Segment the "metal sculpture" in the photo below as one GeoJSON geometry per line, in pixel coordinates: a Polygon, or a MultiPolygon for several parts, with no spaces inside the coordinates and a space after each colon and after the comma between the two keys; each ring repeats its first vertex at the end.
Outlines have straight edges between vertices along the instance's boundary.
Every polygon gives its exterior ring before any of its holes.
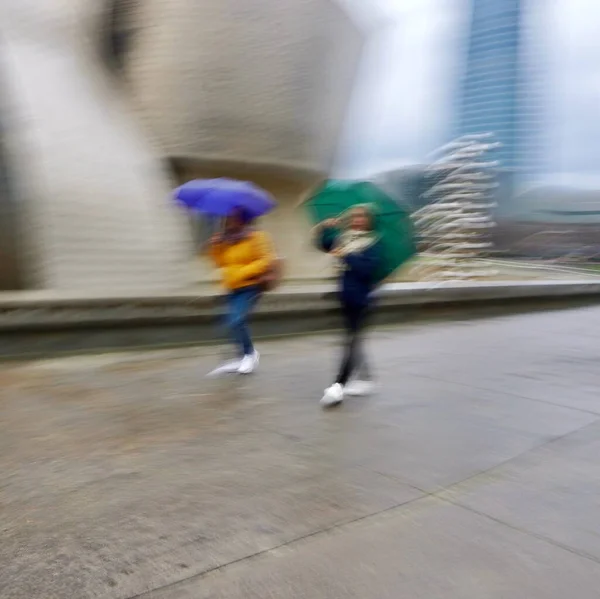
{"type": "Polygon", "coordinates": [[[495,224],[492,213],[494,207],[493,190],[496,186],[495,173],[499,163],[486,159],[486,154],[498,146],[490,135],[473,135],[462,137],[444,146],[434,154],[435,160],[427,169],[428,190],[423,194],[427,204],[413,215],[419,235],[423,257],[416,270],[421,280],[458,281],[485,279],[493,276],[497,273],[480,260],[488,255],[492,246],[490,233],[495,224]]]}

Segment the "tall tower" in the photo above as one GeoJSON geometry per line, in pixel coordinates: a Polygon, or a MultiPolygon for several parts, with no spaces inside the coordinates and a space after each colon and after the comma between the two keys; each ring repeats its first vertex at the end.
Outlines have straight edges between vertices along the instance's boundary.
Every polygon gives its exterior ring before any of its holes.
{"type": "Polygon", "coordinates": [[[541,148],[538,142],[540,135],[541,83],[527,35],[524,10],[524,0],[472,0],[471,16],[465,69],[460,90],[458,122],[458,135],[492,133],[500,145],[493,153],[493,158],[499,161],[502,169],[517,176],[527,176],[539,170],[541,163],[541,148]]]}

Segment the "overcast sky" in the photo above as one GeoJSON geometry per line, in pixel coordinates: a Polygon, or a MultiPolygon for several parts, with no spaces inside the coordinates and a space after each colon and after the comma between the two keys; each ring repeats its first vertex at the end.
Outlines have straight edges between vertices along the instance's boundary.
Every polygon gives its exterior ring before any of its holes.
{"type": "MultiPolygon", "coordinates": [[[[451,136],[457,86],[464,57],[470,0],[377,0],[382,16],[388,18],[387,25],[369,38],[339,157],[339,174],[361,176],[392,166],[422,162],[429,152],[451,136]]],[[[540,110],[543,114],[546,152],[545,158],[551,182],[570,183],[574,179],[583,184],[598,185],[600,178],[600,39],[597,29],[600,18],[600,2],[596,0],[526,0],[529,45],[538,52],[542,89],[540,110]]],[[[347,0],[371,4],[373,0],[347,0]]]]}

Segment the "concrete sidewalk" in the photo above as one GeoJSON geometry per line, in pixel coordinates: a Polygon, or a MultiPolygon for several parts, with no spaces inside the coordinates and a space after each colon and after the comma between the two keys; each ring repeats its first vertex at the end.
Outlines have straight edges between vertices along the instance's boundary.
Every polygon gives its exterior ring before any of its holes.
{"type": "Polygon", "coordinates": [[[336,339],[326,336],[265,343],[261,372],[254,377],[207,381],[202,376],[216,363],[211,348],[86,357],[0,366],[0,597],[10,599],[146,598],[151,599],[401,599],[565,599],[597,599],[600,586],[600,406],[599,387],[600,307],[481,320],[425,324],[382,330],[372,335],[368,348],[383,388],[373,399],[352,399],[338,409],[323,412],[317,402],[336,364],[336,339]]]}

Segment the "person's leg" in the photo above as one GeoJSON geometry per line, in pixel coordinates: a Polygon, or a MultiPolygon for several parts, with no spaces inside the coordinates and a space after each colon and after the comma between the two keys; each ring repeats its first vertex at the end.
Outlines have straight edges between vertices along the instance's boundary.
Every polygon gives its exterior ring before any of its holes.
{"type": "Polygon", "coordinates": [[[371,382],[372,380],[371,372],[365,355],[364,344],[364,339],[362,334],[360,334],[357,344],[356,353],[356,370],[359,380],[366,382],[371,382]]]}
{"type": "Polygon", "coordinates": [[[258,298],[258,290],[253,287],[232,292],[228,297],[228,313],[227,324],[234,342],[241,357],[254,354],[254,349],[247,322],[248,317],[258,298]]]}
{"type": "Polygon", "coordinates": [[[247,323],[249,314],[259,298],[260,294],[257,288],[249,288],[229,293],[226,298],[225,326],[235,346],[237,358],[226,362],[208,374],[209,378],[222,375],[235,373],[246,374],[252,373],[258,364],[259,358],[258,353],[254,350],[247,323]]]}
{"type": "Polygon", "coordinates": [[[239,322],[237,325],[238,335],[243,353],[243,357],[237,373],[246,375],[254,372],[259,362],[259,354],[254,348],[251,337],[247,320],[250,313],[260,296],[260,292],[258,288],[253,287],[244,290],[240,303],[241,304],[238,311],[239,317],[239,322]]]}
{"type": "Polygon", "coordinates": [[[356,372],[356,377],[347,384],[344,389],[345,395],[359,397],[366,396],[372,394],[376,388],[376,386],[371,376],[370,370],[364,357],[363,342],[363,334],[359,333],[357,341],[357,346],[355,352],[356,359],[354,372],[356,372]]]}
{"type": "Polygon", "coordinates": [[[354,371],[357,375],[357,380],[366,382],[371,380],[371,375],[369,366],[366,358],[364,341],[365,333],[369,311],[368,312],[368,307],[360,310],[357,317],[356,330],[355,363],[355,367],[354,371]]]}
{"type": "Polygon", "coordinates": [[[354,370],[356,377],[345,386],[344,394],[349,396],[360,397],[371,395],[376,389],[376,385],[373,380],[372,375],[365,354],[365,331],[370,311],[367,306],[360,314],[358,320],[356,337],[354,370]]]}
{"type": "Polygon", "coordinates": [[[342,313],[346,332],[345,335],[344,346],[340,368],[335,383],[326,390],[321,402],[324,407],[328,407],[336,405],[342,402],[344,398],[344,387],[348,381],[355,367],[356,356],[355,356],[357,337],[357,311],[351,306],[342,303],[342,313]]]}
{"type": "Polygon", "coordinates": [[[228,360],[207,374],[208,377],[217,377],[223,375],[237,373],[244,357],[244,340],[239,328],[241,301],[240,303],[239,292],[231,292],[225,296],[225,311],[222,321],[222,325],[233,343],[236,357],[228,360]]]}
{"type": "Polygon", "coordinates": [[[356,361],[356,351],[357,337],[355,332],[349,332],[347,335],[341,363],[336,379],[336,383],[345,386],[354,370],[356,361]]]}
{"type": "Polygon", "coordinates": [[[244,355],[244,341],[240,333],[240,326],[239,326],[241,318],[240,313],[240,308],[241,304],[240,299],[240,294],[237,290],[228,294],[226,299],[227,307],[225,317],[225,326],[235,348],[236,354],[240,360],[244,355]]]}
{"type": "Polygon", "coordinates": [[[336,381],[340,385],[345,386],[356,368],[359,364],[360,348],[360,329],[363,311],[362,308],[349,305],[344,305],[343,310],[346,332],[346,341],[341,366],[336,381]]]}

